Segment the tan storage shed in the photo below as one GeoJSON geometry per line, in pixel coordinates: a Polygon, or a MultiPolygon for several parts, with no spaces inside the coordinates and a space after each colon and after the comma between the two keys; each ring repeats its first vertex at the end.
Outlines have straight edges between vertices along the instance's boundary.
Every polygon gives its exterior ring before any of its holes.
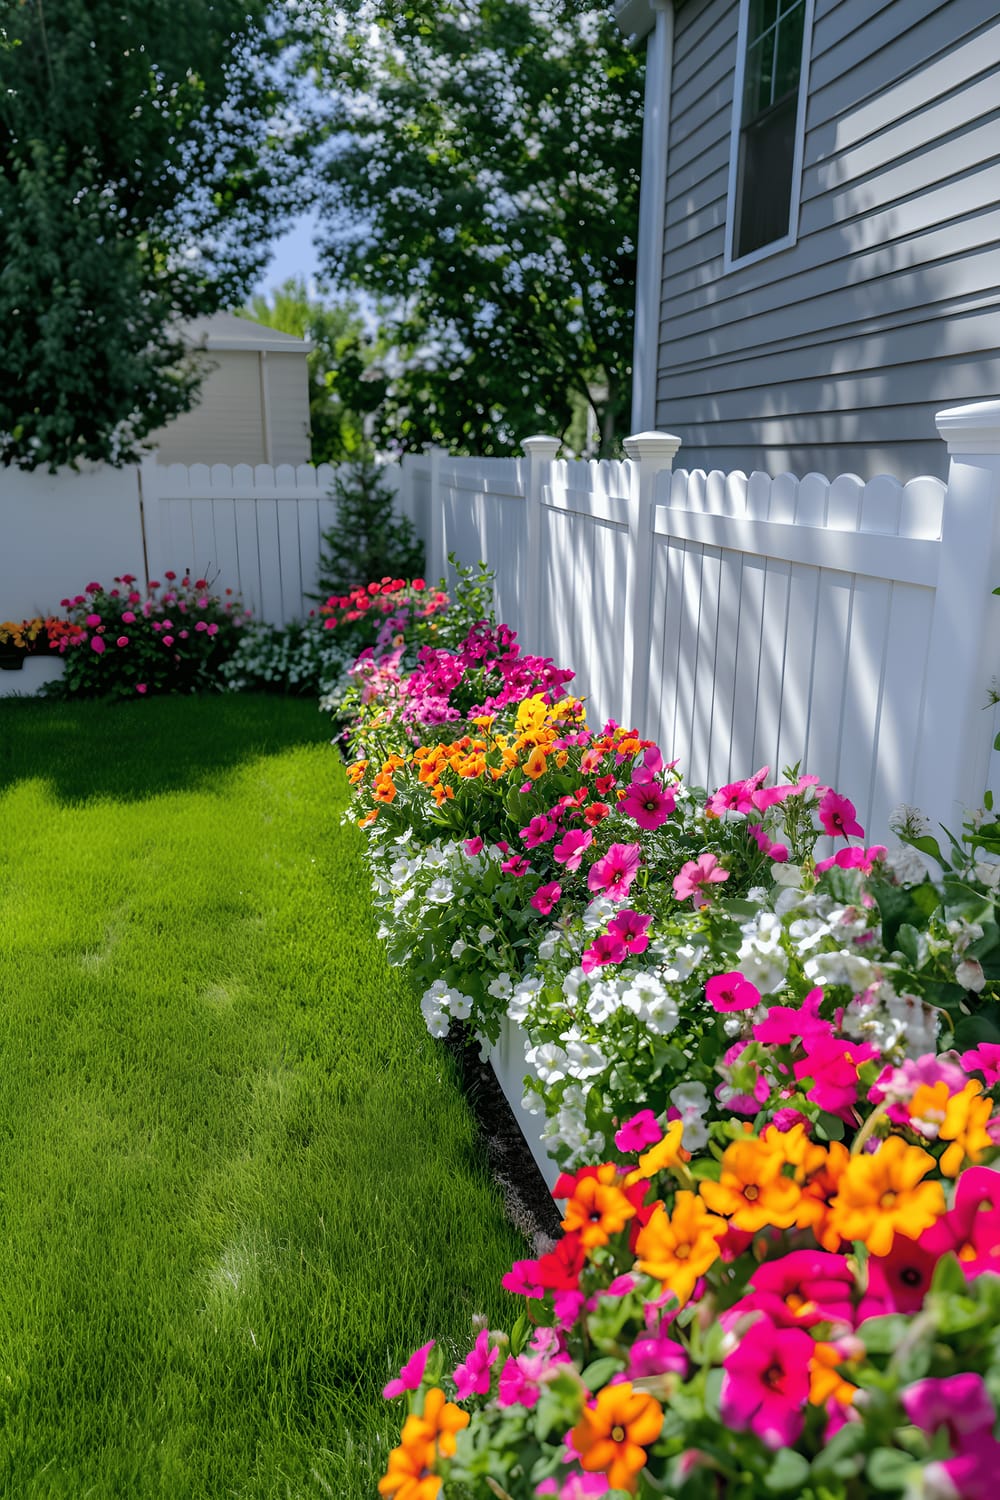
{"type": "Polygon", "coordinates": [[[309,395],[306,357],[312,346],[306,341],[227,312],[186,326],[185,336],[192,346],[206,349],[210,365],[197,406],[152,435],[160,463],[297,464],[310,462],[309,395]]]}

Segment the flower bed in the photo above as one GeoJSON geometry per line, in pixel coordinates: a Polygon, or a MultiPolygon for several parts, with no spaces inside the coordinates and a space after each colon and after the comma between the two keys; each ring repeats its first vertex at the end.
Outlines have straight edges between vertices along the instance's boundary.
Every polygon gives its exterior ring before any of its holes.
{"type": "Polygon", "coordinates": [[[774,784],[765,768],[709,793],[690,786],[634,728],[588,725],[585,706],[565,693],[571,673],[521,653],[512,632],[484,621],[452,650],[425,650],[409,675],[368,659],[369,692],[353,730],[357,820],[367,829],[374,888],[390,957],[413,968],[433,1035],[462,1020],[489,1043],[514,1022],[528,1040],[527,1103],[544,1119],[543,1140],[564,1169],[554,1189],[565,1206],[562,1238],[550,1253],[516,1265],[504,1282],[526,1305],[510,1332],[481,1328],[467,1357],[446,1378],[439,1349],[419,1350],[386,1393],[407,1398],[408,1414],[379,1490],[390,1500],[485,1494],[522,1500],[610,1493],[742,1497],[793,1492],[827,1500],[881,1494],[986,1497],[998,1457],[995,1402],[1000,1398],[1000,1118],[994,1108],[1000,1077],[1000,941],[996,905],[1000,825],[988,807],[942,850],[913,809],[898,813],[899,848],[868,846],[850,799],[793,768],[774,784]]]}

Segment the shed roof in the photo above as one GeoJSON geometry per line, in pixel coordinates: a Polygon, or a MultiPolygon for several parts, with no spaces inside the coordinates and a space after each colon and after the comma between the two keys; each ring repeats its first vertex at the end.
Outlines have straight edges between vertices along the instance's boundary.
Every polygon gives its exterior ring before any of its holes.
{"type": "Polygon", "coordinates": [[[230,312],[222,312],[186,323],[183,327],[184,338],[192,344],[212,352],[231,351],[259,351],[307,354],[314,346],[308,341],[260,324],[230,312]]]}

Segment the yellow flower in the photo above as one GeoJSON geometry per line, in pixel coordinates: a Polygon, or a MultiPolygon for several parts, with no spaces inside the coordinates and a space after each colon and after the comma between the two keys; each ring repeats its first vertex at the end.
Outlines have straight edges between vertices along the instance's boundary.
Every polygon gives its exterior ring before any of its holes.
{"type": "Polygon", "coordinates": [[[661,1140],[639,1156],[637,1167],[625,1177],[625,1185],[630,1186],[639,1180],[648,1180],[662,1170],[669,1170],[678,1163],[689,1159],[689,1153],[685,1153],[682,1148],[683,1120],[674,1120],[668,1127],[666,1133],[661,1140]]]}
{"type": "Polygon", "coordinates": [[[660,1202],[636,1239],[636,1252],[640,1269],[661,1281],[664,1289],[673,1293],[681,1305],[688,1301],[698,1280],[718,1258],[720,1253],[718,1242],[729,1229],[726,1220],[709,1213],[694,1193],[682,1190],[676,1194],[672,1215],[668,1217],[664,1205],[660,1202]]]}
{"type": "Polygon", "coordinates": [[[525,774],[531,779],[535,780],[545,773],[547,766],[547,758],[545,750],[540,746],[535,746],[524,765],[525,774]]]}
{"type": "Polygon", "coordinates": [[[852,1157],[841,1175],[837,1193],[830,1205],[829,1226],[844,1239],[864,1242],[873,1255],[888,1255],[896,1231],[915,1240],[945,1212],[945,1200],[941,1183],[921,1181],[936,1165],[933,1157],[921,1148],[908,1145],[900,1136],[887,1137],[876,1152],[852,1157]]]}
{"type": "Polygon", "coordinates": [[[801,1196],[799,1184],[783,1174],[786,1160],[782,1151],[757,1139],[735,1141],[726,1150],[722,1159],[722,1171],[718,1182],[703,1181],[698,1190],[711,1210],[730,1218],[735,1228],[755,1233],[764,1227],[790,1228],[795,1222],[801,1196]]]}
{"type": "Polygon", "coordinates": [[[954,1094],[948,1099],[944,1119],[939,1132],[939,1139],[952,1142],[939,1161],[940,1170],[947,1176],[956,1177],[966,1159],[974,1163],[979,1161],[983,1152],[992,1148],[994,1143],[986,1127],[994,1109],[990,1097],[982,1098],[982,1083],[974,1078],[958,1093],[954,1094]]]}

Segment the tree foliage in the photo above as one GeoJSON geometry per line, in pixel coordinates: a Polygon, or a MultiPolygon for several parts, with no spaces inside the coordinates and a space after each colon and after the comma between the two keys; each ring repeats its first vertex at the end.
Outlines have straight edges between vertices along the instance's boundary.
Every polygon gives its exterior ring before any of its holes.
{"type": "Polygon", "coordinates": [[[365,419],[384,399],[384,383],[373,368],[376,351],[358,303],[350,299],[328,300],[320,294],[311,295],[303,278],[292,277],[270,294],[253,296],[243,314],[261,324],[310,341],[314,347],[308,355],[311,449],[312,463],[338,463],[357,456],[366,445],[365,419]]]}
{"type": "Polygon", "coordinates": [[[611,451],[629,402],[642,101],[641,58],[628,50],[613,21],[611,5],[552,0],[319,0],[324,22],[315,54],[320,75],[339,99],[324,170],[323,196],[329,229],[323,249],[331,275],[341,283],[367,289],[400,309],[390,338],[399,355],[383,413],[386,429],[406,448],[431,441],[488,453],[506,453],[529,431],[566,429],[583,403],[593,407],[605,451],[611,451]]]}
{"type": "Polygon", "coordinates": [[[268,0],[11,0],[0,6],[5,45],[0,47],[0,385],[0,459],[23,466],[132,458],[145,435],[192,404],[199,373],[190,363],[178,365],[183,349],[176,322],[238,304],[252,284],[266,255],[265,237],[291,204],[290,144],[281,124],[285,93],[280,71],[281,37],[268,0]]]}

